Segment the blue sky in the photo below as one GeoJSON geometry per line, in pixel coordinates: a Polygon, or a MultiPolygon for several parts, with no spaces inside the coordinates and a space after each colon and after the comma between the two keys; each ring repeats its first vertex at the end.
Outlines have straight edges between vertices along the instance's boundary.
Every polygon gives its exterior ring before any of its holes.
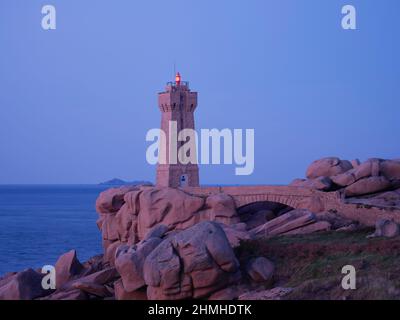
{"type": "Polygon", "coordinates": [[[399,157],[400,82],[399,0],[331,0],[327,1],[313,0],[201,0],[149,0],[143,1],[121,0],[49,0],[45,1],[1,0],[0,9],[0,183],[95,183],[115,177],[133,180],[154,180],[155,168],[146,162],[145,153],[149,143],[144,140],[148,129],[159,127],[160,115],[157,105],[157,94],[172,77],[174,61],[183,76],[199,94],[199,104],[196,114],[196,128],[255,128],[255,172],[249,176],[235,176],[234,166],[201,166],[201,182],[207,184],[277,184],[290,182],[293,178],[302,177],[308,164],[314,159],[334,155],[347,159],[377,157],[390,158],[399,157]],[[41,7],[46,4],[56,5],[57,13],[57,30],[45,31],[41,28],[41,7]],[[350,3],[357,8],[357,30],[346,31],[341,28],[341,7],[350,3]]]}

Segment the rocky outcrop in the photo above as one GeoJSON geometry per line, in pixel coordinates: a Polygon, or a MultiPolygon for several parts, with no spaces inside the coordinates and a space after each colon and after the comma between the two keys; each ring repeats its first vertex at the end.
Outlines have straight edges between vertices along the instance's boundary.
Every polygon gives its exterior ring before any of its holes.
{"type": "Polygon", "coordinates": [[[147,294],[149,299],[175,299],[204,298],[216,291],[238,281],[241,277],[239,264],[222,228],[215,222],[202,222],[165,240],[146,258],[144,266],[144,279],[147,286],[147,294]]]}
{"type": "Polygon", "coordinates": [[[328,177],[316,177],[318,178],[310,179],[295,179],[290,185],[292,186],[309,188],[317,190],[326,191],[330,190],[332,186],[332,180],[328,177]]]}
{"type": "Polygon", "coordinates": [[[83,272],[66,283],[61,287],[58,287],[54,293],[48,292],[44,300],[75,300],[98,299],[103,299],[114,295],[113,284],[115,280],[119,278],[119,276],[115,268],[104,266],[104,269],[88,274],[83,272]]]}
{"type": "Polygon", "coordinates": [[[400,180],[400,160],[398,159],[396,160],[387,160],[382,162],[380,166],[380,172],[388,179],[395,179],[400,180]]]}
{"type": "Polygon", "coordinates": [[[245,223],[237,223],[239,224],[230,225],[220,224],[232,248],[235,248],[239,246],[242,241],[247,241],[252,239],[252,235],[251,234],[247,229],[247,227],[245,223]]]}
{"type": "Polygon", "coordinates": [[[83,267],[77,258],[76,250],[71,250],[61,256],[58,260],[55,265],[56,279],[56,285],[59,289],[66,283],[73,278],[81,273],[83,267]]]}
{"type": "MultiPolygon", "coordinates": [[[[44,290],[41,285],[43,275],[31,269],[0,278],[0,299],[86,300],[113,299],[121,300],[170,299],[281,299],[291,291],[287,288],[271,288],[279,272],[275,270],[275,264],[266,257],[254,257],[252,252],[244,258],[240,254],[243,242],[264,237],[299,235],[332,230],[351,232],[360,228],[361,224],[350,215],[344,215],[339,209],[371,207],[385,218],[377,221],[376,230],[372,237],[395,237],[400,235],[399,225],[386,214],[395,210],[385,207],[400,206],[400,160],[370,159],[362,163],[357,160],[352,162],[331,157],[315,161],[307,170],[307,179],[297,179],[290,184],[297,188],[287,188],[291,201],[284,201],[279,194],[271,199],[280,203],[265,202],[257,193],[253,196],[255,203],[247,203],[234,193],[235,200],[222,188],[207,188],[196,195],[181,189],[141,186],[114,188],[101,193],[96,202],[96,207],[99,217],[97,223],[102,233],[104,254],[95,257],[84,263],[80,263],[73,249],[60,257],[56,264],[56,290],[44,290]],[[235,257],[235,252],[239,254],[240,261],[235,257]],[[292,210],[291,205],[297,208],[308,208],[292,210]],[[330,194],[323,194],[331,191],[340,191],[330,194]],[[316,190],[301,190],[302,187],[316,190]]],[[[368,225],[373,225],[376,216],[372,215],[368,225]]],[[[364,214],[366,210],[361,210],[355,214],[364,214]]],[[[272,239],[262,239],[268,243],[272,239]]]]}
{"type": "Polygon", "coordinates": [[[114,284],[114,290],[115,300],[147,300],[147,296],[146,289],[136,290],[131,292],[127,292],[124,287],[123,284],[122,279],[118,279],[114,284]]]}
{"type": "Polygon", "coordinates": [[[46,290],[43,289],[41,284],[43,277],[43,275],[31,269],[26,270],[10,276],[2,281],[0,285],[0,300],[30,300],[38,298],[46,295],[46,290]]]}
{"type": "Polygon", "coordinates": [[[346,160],[341,160],[336,157],[329,157],[314,161],[307,169],[306,174],[307,179],[313,179],[321,177],[329,177],[337,175],[345,172],[353,168],[351,162],[346,160]]]}
{"type": "Polygon", "coordinates": [[[349,161],[340,159],[335,157],[328,157],[313,162],[309,167],[306,172],[307,179],[296,179],[289,185],[293,186],[309,188],[322,191],[342,191],[346,197],[358,197],[383,192],[392,189],[397,189],[400,185],[400,163],[399,159],[389,160],[374,158],[369,159],[362,163],[358,160],[349,161]]]}
{"type": "Polygon", "coordinates": [[[368,206],[375,207],[399,207],[400,209],[400,192],[393,191],[390,191],[382,193],[372,196],[360,198],[355,198],[347,201],[354,203],[361,204],[368,206]]]}
{"type": "Polygon", "coordinates": [[[380,219],[376,222],[375,233],[369,236],[370,238],[379,237],[384,237],[391,238],[396,237],[400,235],[400,228],[398,224],[392,220],[384,219],[380,219]]]}
{"type": "Polygon", "coordinates": [[[122,279],[122,284],[125,291],[129,293],[133,292],[145,286],[145,283],[143,273],[143,268],[146,257],[163,241],[158,237],[151,237],[148,239],[144,240],[138,244],[132,246],[122,245],[117,249],[115,262],[116,268],[122,279]]]}
{"type": "Polygon", "coordinates": [[[345,195],[349,197],[362,195],[374,193],[385,190],[391,186],[390,182],[385,177],[381,176],[370,177],[361,179],[350,185],[345,188],[344,191],[345,195]]]}
{"type": "Polygon", "coordinates": [[[271,261],[264,257],[257,257],[259,258],[252,259],[247,263],[246,267],[246,271],[247,273],[254,282],[268,283],[272,282],[275,269],[274,265],[271,261]]]}
{"type": "Polygon", "coordinates": [[[233,199],[228,194],[214,194],[207,197],[194,196],[179,189],[169,188],[141,187],[123,187],[108,190],[101,193],[96,203],[96,207],[99,214],[98,225],[102,232],[105,260],[113,264],[116,250],[122,244],[133,245],[144,239],[153,227],[163,224],[170,232],[184,230],[202,221],[215,221],[228,225],[240,222],[238,217],[233,199]]]}
{"type": "Polygon", "coordinates": [[[299,209],[297,210],[293,210],[274,219],[254,229],[250,230],[250,235],[254,237],[268,237],[280,235],[291,234],[302,234],[315,232],[319,231],[330,230],[331,224],[327,221],[318,222],[316,215],[307,210],[299,209]]]}

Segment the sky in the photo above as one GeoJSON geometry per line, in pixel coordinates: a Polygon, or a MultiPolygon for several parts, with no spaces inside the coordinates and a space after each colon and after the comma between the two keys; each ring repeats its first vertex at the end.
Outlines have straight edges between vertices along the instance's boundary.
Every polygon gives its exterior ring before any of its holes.
{"type": "Polygon", "coordinates": [[[235,165],[200,165],[200,180],[202,184],[284,184],[304,175],[306,168],[313,160],[328,156],[364,160],[371,157],[399,158],[400,81],[399,0],[218,0],[148,0],[144,1],[120,0],[0,0],[0,184],[49,184],[96,183],[116,177],[128,180],[155,180],[155,166],[147,163],[145,153],[150,143],[145,140],[147,131],[160,126],[160,112],[157,106],[157,94],[173,76],[174,65],[199,95],[199,103],[195,114],[196,128],[255,129],[255,170],[251,176],[235,176],[235,165]],[[57,29],[44,31],[41,26],[42,7],[49,4],[56,6],[57,29]],[[343,30],[341,8],[347,4],[354,5],[357,11],[357,30],[343,30]]]}

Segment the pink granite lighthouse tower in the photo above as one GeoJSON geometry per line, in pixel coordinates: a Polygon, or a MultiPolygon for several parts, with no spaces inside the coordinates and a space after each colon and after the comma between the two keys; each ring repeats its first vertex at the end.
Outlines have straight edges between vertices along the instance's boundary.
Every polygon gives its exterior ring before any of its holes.
{"type": "Polygon", "coordinates": [[[177,133],[184,129],[194,129],[194,112],[197,106],[197,92],[190,91],[188,82],[181,81],[181,76],[178,72],[175,78],[175,82],[169,82],[166,87],[165,92],[159,93],[159,97],[158,102],[160,110],[162,114],[161,123],[161,129],[165,132],[166,136],[165,146],[166,164],[159,163],[157,167],[156,185],[162,187],[195,187],[199,186],[199,174],[197,164],[190,163],[186,164],[180,162],[177,151],[185,142],[176,140],[176,137],[172,137],[171,134],[175,130],[174,125],[177,133]],[[177,154],[169,154],[173,152],[177,154]]]}

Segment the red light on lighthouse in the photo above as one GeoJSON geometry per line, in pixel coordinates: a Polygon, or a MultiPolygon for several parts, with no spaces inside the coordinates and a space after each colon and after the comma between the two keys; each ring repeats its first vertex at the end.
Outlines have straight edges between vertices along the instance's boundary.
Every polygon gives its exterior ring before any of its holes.
{"type": "Polygon", "coordinates": [[[175,81],[178,86],[179,86],[181,81],[181,76],[179,72],[176,74],[175,81]]]}

